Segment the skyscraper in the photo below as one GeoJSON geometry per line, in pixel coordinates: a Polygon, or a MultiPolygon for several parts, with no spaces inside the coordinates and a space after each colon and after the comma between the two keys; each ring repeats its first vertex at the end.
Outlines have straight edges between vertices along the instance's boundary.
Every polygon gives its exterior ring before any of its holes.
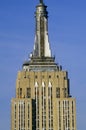
{"type": "Polygon", "coordinates": [[[62,70],[62,67],[55,63],[55,59],[52,55],[48,37],[48,16],[47,7],[44,3],[43,0],[40,0],[39,4],[36,7],[35,17],[36,21],[35,38],[34,48],[32,54],[30,54],[30,60],[24,62],[22,66],[22,70],[18,72],[18,74],[16,84],[16,97],[12,99],[11,118],[11,130],[76,130],[76,105],[75,98],[74,98],[70,95],[70,91],[68,75],[67,71],[62,70]]]}

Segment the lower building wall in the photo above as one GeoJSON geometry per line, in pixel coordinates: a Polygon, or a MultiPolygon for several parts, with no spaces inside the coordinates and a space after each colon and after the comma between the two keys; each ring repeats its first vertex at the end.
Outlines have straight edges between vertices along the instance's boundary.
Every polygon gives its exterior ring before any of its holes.
{"type": "Polygon", "coordinates": [[[11,111],[12,109],[11,114],[11,130],[32,130],[32,103],[31,99],[20,99],[14,98],[16,99],[12,99],[12,107],[11,111]]]}
{"type": "Polygon", "coordinates": [[[56,108],[56,112],[57,110],[55,117],[55,119],[57,123],[56,127],[53,129],[60,130],[76,130],[76,107],[75,103],[76,105],[75,100],[74,98],[65,98],[63,99],[57,99],[56,108]]]}

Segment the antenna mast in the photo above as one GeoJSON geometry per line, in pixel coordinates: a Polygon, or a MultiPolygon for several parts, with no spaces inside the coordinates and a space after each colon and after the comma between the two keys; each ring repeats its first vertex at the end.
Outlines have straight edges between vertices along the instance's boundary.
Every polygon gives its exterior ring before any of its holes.
{"type": "Polygon", "coordinates": [[[39,2],[43,4],[43,0],[39,0],[41,1],[39,2]]]}

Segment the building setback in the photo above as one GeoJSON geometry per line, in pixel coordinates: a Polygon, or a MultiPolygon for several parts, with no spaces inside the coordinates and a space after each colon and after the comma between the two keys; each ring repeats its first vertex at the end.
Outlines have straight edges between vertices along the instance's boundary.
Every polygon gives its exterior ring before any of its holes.
{"type": "Polygon", "coordinates": [[[18,72],[18,74],[16,84],[16,97],[12,99],[11,104],[12,104],[11,113],[11,130],[76,130],[76,103],[75,98],[72,98],[71,94],[70,96],[70,91],[68,75],[67,71],[62,70],[62,67],[55,63],[55,59],[56,58],[52,57],[51,50],[48,38],[48,17],[47,6],[44,4],[43,0],[40,0],[39,4],[36,7],[35,17],[36,21],[35,38],[34,48],[32,54],[30,54],[30,60],[24,62],[22,66],[22,70],[18,72]]]}

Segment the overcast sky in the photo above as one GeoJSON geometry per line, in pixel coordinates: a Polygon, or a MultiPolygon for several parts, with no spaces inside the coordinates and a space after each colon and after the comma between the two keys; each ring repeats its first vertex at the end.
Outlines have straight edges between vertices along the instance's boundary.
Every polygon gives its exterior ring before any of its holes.
{"type": "MultiPolygon", "coordinates": [[[[76,98],[77,116],[77,130],[86,130],[86,1],[84,0],[44,0],[46,4],[47,6],[48,4],[49,20],[49,39],[52,50],[52,55],[55,55],[56,61],[59,64],[63,66],[63,70],[67,70],[69,75],[70,81],[70,87],[71,95],[76,98]]],[[[35,6],[40,2],[37,0],[0,0],[0,130],[10,130],[11,123],[10,119],[11,103],[11,98],[15,97],[15,92],[16,82],[17,72],[22,69],[22,64],[24,60],[28,59],[28,56],[33,49],[34,42],[35,28],[35,17],[34,19],[35,6]]]]}

